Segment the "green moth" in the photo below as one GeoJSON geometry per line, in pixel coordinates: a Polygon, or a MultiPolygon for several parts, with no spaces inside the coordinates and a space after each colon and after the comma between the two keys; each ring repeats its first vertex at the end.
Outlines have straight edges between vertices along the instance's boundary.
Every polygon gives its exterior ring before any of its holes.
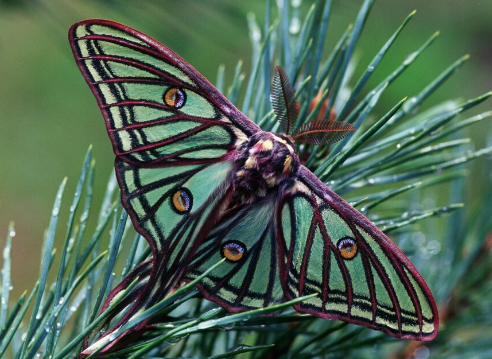
{"type": "Polygon", "coordinates": [[[120,320],[93,344],[87,343],[82,357],[105,345],[101,353],[111,352],[125,337],[144,331],[147,321],[115,338],[110,335],[140,311],[150,307],[168,294],[182,281],[191,281],[223,257],[227,260],[198,285],[203,296],[232,312],[259,308],[310,294],[317,295],[294,306],[296,310],[323,318],[336,319],[382,331],[394,337],[425,341],[432,340],[437,334],[439,320],[436,305],[430,290],[416,269],[392,241],[364,216],[342,199],[301,164],[293,141],[321,144],[336,140],[354,129],[350,125],[332,120],[314,120],[294,129],[298,113],[293,91],[283,70],[276,67],[271,96],[272,106],[280,122],[283,133],[265,132],[236,108],[190,65],[168,48],[144,34],[121,24],[104,20],[88,20],[73,25],[68,35],[77,64],[95,96],[104,118],[116,157],[115,166],[123,204],[130,216],[136,230],[146,238],[152,251],[152,257],[141,263],[112,291],[103,308],[103,312],[125,287],[138,277],[138,285],[110,317],[127,308],[120,320]]]}

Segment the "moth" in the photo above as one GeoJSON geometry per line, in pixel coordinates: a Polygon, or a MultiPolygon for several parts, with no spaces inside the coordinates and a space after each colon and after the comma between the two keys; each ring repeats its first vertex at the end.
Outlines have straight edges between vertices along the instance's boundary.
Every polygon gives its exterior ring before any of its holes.
{"type": "Polygon", "coordinates": [[[102,353],[110,352],[126,336],[145,330],[148,320],[115,339],[108,336],[138,313],[161,300],[181,281],[192,280],[223,258],[227,259],[197,286],[203,296],[233,313],[267,306],[311,294],[315,296],[294,306],[296,311],[324,318],[341,320],[381,331],[394,337],[424,341],[432,340],[437,334],[439,320],[436,305],[431,292],[417,270],[397,246],[369,220],[330,189],[300,162],[294,142],[323,143],[336,139],[354,129],[345,123],[317,119],[295,128],[297,107],[293,90],[284,71],[276,67],[272,88],[271,102],[284,133],[265,132],[236,108],[211,84],[190,65],[168,48],[146,35],[124,25],[104,20],[86,20],[73,25],[69,32],[69,40],[78,66],[94,95],[101,110],[116,157],[115,166],[122,202],[136,229],[149,243],[153,256],[137,266],[110,294],[103,307],[103,312],[130,282],[138,278],[137,286],[110,316],[114,317],[126,307],[126,312],[102,337],[81,354],[89,354],[105,345],[102,353]]]}

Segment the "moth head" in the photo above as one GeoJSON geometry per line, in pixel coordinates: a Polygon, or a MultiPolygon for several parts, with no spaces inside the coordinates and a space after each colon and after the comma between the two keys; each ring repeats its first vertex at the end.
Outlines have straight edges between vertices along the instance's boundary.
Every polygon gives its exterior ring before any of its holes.
{"type": "Polygon", "coordinates": [[[259,132],[251,136],[247,144],[242,150],[242,156],[245,160],[243,170],[254,170],[259,173],[269,186],[272,187],[277,184],[283,178],[292,176],[296,174],[300,164],[300,161],[296,152],[295,147],[290,137],[282,134],[275,134],[268,132],[259,132]]]}

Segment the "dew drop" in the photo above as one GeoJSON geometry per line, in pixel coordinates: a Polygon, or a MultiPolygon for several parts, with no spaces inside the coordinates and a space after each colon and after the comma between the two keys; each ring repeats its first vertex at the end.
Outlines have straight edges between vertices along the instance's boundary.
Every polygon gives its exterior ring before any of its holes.
{"type": "Polygon", "coordinates": [[[210,328],[215,326],[217,322],[217,320],[209,320],[205,322],[203,322],[198,324],[197,328],[202,330],[205,329],[210,328]]]}
{"type": "Polygon", "coordinates": [[[297,34],[300,30],[300,23],[298,18],[293,18],[290,25],[289,30],[291,34],[297,34]]]}
{"type": "Polygon", "coordinates": [[[414,52],[409,55],[408,56],[404,61],[405,62],[403,62],[405,66],[408,66],[415,58],[418,54],[418,51],[416,51],[414,52]]]}
{"type": "Polygon", "coordinates": [[[230,324],[221,326],[220,327],[219,329],[225,331],[229,330],[233,328],[235,324],[233,323],[230,324]]]}
{"type": "Polygon", "coordinates": [[[422,246],[425,242],[425,235],[421,232],[415,232],[414,234],[413,232],[411,239],[412,243],[416,246],[422,246]]]}
{"type": "Polygon", "coordinates": [[[252,32],[252,37],[255,42],[257,42],[261,41],[261,32],[258,30],[259,29],[255,27],[252,32]]]}
{"type": "Polygon", "coordinates": [[[181,340],[187,337],[190,334],[182,334],[184,335],[180,335],[174,336],[166,340],[167,343],[171,345],[173,345],[177,343],[181,340]]]}
{"type": "Polygon", "coordinates": [[[428,243],[427,247],[429,254],[433,255],[438,254],[441,250],[441,243],[435,240],[432,240],[428,243]]]}

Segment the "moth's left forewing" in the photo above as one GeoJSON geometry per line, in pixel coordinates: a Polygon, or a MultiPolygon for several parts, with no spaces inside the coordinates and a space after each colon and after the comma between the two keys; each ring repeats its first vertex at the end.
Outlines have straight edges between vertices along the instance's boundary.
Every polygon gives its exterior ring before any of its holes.
{"type": "Polygon", "coordinates": [[[296,305],[296,310],[325,318],[337,319],[379,330],[396,337],[424,341],[431,340],[438,334],[438,313],[432,293],[414,266],[395,244],[364,216],[333,192],[306,168],[301,166],[299,179],[291,193],[285,197],[279,209],[278,221],[279,235],[280,273],[285,294],[288,299],[315,293],[319,295],[296,305]]]}
{"type": "Polygon", "coordinates": [[[126,26],[106,20],[88,20],[73,25],[69,32],[69,39],[77,64],[96,98],[105,120],[107,130],[116,156],[133,165],[149,167],[181,163],[210,163],[221,159],[239,143],[260,129],[230,103],[223,95],[189,64],[171,50],[146,35],[126,26]]]}

